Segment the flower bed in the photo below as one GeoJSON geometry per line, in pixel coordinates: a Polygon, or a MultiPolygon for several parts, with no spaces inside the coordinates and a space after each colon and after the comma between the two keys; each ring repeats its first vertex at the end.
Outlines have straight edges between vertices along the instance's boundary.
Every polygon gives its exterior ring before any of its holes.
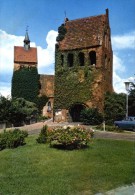
{"type": "Polygon", "coordinates": [[[91,140],[92,136],[93,138],[93,133],[94,133],[92,129],[89,129],[89,130],[84,127],[74,127],[66,126],[68,127],[60,128],[55,128],[49,131],[48,138],[49,141],[51,146],[55,147],[59,147],[65,149],[78,149],[82,148],[87,147],[87,145],[91,140]]]}

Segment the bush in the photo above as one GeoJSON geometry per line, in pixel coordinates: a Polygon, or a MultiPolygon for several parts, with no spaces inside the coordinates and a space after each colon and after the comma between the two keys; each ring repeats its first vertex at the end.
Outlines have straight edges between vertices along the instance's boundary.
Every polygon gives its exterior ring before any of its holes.
{"type": "Polygon", "coordinates": [[[46,124],[45,126],[42,127],[44,128],[42,128],[38,138],[35,140],[39,143],[46,143],[47,141],[48,130],[47,132],[48,128],[46,124]]]}
{"type": "MultiPolygon", "coordinates": [[[[117,127],[113,125],[106,125],[105,128],[106,131],[114,132],[112,131],[117,132],[123,132],[123,130],[118,128],[119,127],[117,127]]],[[[98,129],[102,131],[104,130],[103,125],[103,124],[96,126],[96,129],[98,129]]]]}
{"type": "Polygon", "coordinates": [[[38,122],[48,120],[46,119],[51,119],[47,116],[45,116],[39,115],[37,118],[37,120],[38,122]]]}
{"type": "Polygon", "coordinates": [[[2,133],[0,135],[0,150],[2,150],[6,148],[15,148],[17,147],[25,144],[24,139],[26,139],[24,138],[28,136],[28,132],[26,131],[22,131],[18,129],[14,129],[13,131],[6,131],[6,130],[2,133]]]}
{"type": "Polygon", "coordinates": [[[91,130],[87,130],[86,128],[82,127],[76,127],[70,128],[72,127],[68,127],[64,128],[60,128],[54,129],[50,131],[49,132],[49,137],[50,145],[53,146],[59,147],[65,149],[77,149],[82,148],[87,146],[87,145],[90,141],[93,135],[93,131],[91,130]]]}
{"type": "Polygon", "coordinates": [[[103,117],[101,113],[100,114],[96,108],[89,108],[87,109],[82,110],[80,117],[81,118],[81,122],[83,122],[83,124],[88,125],[97,125],[102,123],[103,119],[103,117]]]}

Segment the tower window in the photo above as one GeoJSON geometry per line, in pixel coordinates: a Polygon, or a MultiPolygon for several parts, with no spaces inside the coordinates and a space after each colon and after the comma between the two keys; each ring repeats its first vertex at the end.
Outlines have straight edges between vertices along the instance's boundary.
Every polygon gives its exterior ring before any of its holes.
{"type": "Polygon", "coordinates": [[[80,52],[79,55],[79,62],[80,66],[84,66],[84,53],[80,52]]]}
{"type": "Polygon", "coordinates": [[[69,53],[68,56],[68,65],[69,67],[73,67],[73,54],[69,53]]]}
{"type": "Polygon", "coordinates": [[[89,54],[90,61],[90,65],[96,65],[96,52],[95,51],[91,51],[89,54]]]}
{"type": "Polygon", "coordinates": [[[47,107],[48,105],[47,112],[51,112],[51,102],[49,101],[48,100],[47,107]]]}

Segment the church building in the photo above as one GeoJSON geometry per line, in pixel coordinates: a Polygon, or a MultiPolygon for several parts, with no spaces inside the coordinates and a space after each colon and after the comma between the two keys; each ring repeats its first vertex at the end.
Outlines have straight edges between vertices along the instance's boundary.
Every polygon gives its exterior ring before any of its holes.
{"type": "Polygon", "coordinates": [[[43,110],[43,115],[53,117],[54,120],[58,122],[65,121],[80,121],[80,114],[83,109],[88,108],[98,108],[99,111],[103,113],[104,109],[104,100],[106,92],[113,92],[112,78],[113,66],[113,54],[111,42],[111,31],[109,21],[109,12],[106,8],[106,13],[100,15],[83,18],[72,20],[66,18],[64,23],[58,29],[58,35],[56,39],[57,42],[55,46],[55,75],[38,75],[38,67],[37,48],[30,47],[30,41],[27,30],[24,41],[24,47],[14,46],[14,71],[13,76],[12,89],[12,93],[14,97],[22,97],[22,91],[29,94],[30,100],[34,99],[33,93],[39,96],[48,96],[48,101],[43,110]],[[15,76],[14,73],[22,71],[25,71],[25,75],[22,80],[15,76]],[[18,83],[18,89],[17,91],[14,85],[15,82],[18,83]],[[29,79],[33,76],[33,80],[29,79]]]}
{"type": "Polygon", "coordinates": [[[24,98],[29,101],[37,102],[37,97],[40,97],[47,96],[48,100],[47,104],[43,106],[43,115],[50,117],[53,117],[53,111],[54,91],[54,75],[48,75],[38,74],[38,65],[37,48],[35,47],[31,47],[30,45],[30,41],[27,29],[26,32],[24,40],[24,46],[14,46],[14,70],[12,80],[12,97],[16,97],[18,98],[20,97],[24,98]]]}
{"type": "Polygon", "coordinates": [[[104,101],[105,93],[113,91],[112,81],[113,55],[111,41],[111,31],[109,23],[109,12],[106,8],[106,13],[101,15],[83,18],[78,19],[74,20],[65,19],[65,23],[60,26],[58,30],[58,34],[55,54],[55,84],[54,99],[55,121],[80,121],[80,115],[81,111],[85,108],[98,108],[99,112],[103,112],[104,106],[104,101]]]}

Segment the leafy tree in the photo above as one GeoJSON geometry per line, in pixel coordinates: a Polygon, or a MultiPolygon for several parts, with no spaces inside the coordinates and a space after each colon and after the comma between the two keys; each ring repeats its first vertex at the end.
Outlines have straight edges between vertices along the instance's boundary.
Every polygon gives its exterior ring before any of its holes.
{"type": "Polygon", "coordinates": [[[0,121],[3,122],[8,122],[9,120],[9,108],[11,105],[11,101],[9,97],[7,98],[3,97],[5,96],[0,95],[0,121]]]}
{"type": "Polygon", "coordinates": [[[97,125],[102,123],[103,119],[103,117],[101,113],[99,113],[98,109],[94,108],[87,108],[89,109],[85,109],[81,111],[81,117],[80,115],[81,121],[84,123],[82,124],[91,125],[97,125]]]}
{"type": "Polygon", "coordinates": [[[121,94],[113,93],[107,93],[105,97],[104,113],[104,117],[107,124],[114,124],[112,123],[116,120],[121,120],[125,117],[126,109],[126,95],[122,93],[121,94]]]}
{"type": "Polygon", "coordinates": [[[35,114],[39,111],[38,110],[35,103],[31,102],[28,101],[23,98],[14,98],[13,100],[12,98],[10,109],[9,107],[10,118],[10,122],[14,124],[16,126],[21,125],[25,122],[27,122],[27,120],[31,118],[32,115],[37,115],[35,114]]]}
{"type": "Polygon", "coordinates": [[[14,99],[8,98],[3,97],[5,96],[0,96],[0,121],[2,122],[13,123],[15,127],[16,126],[21,125],[25,122],[26,122],[28,118],[30,119],[32,115],[36,115],[38,111],[38,110],[35,103],[27,101],[23,98],[12,98],[14,99]]]}
{"type": "Polygon", "coordinates": [[[128,101],[129,107],[129,115],[131,116],[135,116],[135,83],[132,83],[129,93],[129,103],[128,101]]]}

